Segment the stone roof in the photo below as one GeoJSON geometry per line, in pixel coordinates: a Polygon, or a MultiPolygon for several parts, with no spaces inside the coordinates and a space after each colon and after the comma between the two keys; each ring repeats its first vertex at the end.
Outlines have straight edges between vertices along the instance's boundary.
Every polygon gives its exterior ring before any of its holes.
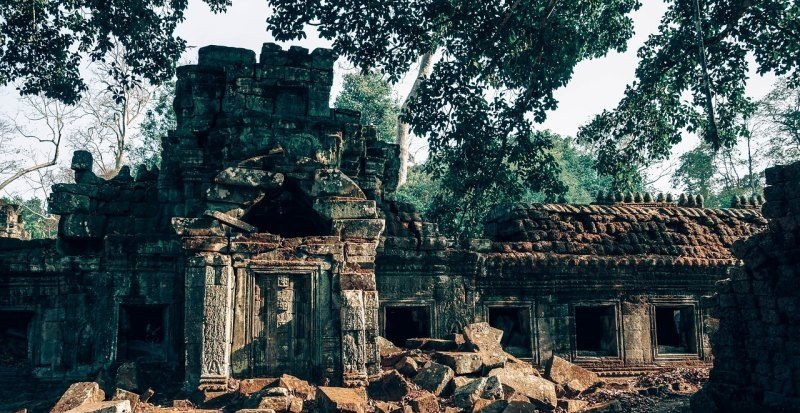
{"type": "Polygon", "coordinates": [[[709,209],[705,208],[679,207],[671,203],[630,204],[621,203],[609,205],[538,204],[523,205],[519,204],[501,208],[491,214],[486,223],[486,236],[493,241],[491,249],[495,252],[522,252],[552,258],[559,255],[566,257],[583,256],[587,259],[640,258],[648,261],[665,259],[671,261],[686,259],[705,262],[735,260],[730,249],[734,242],[764,230],[768,223],[759,210],[752,208],[709,209]]]}

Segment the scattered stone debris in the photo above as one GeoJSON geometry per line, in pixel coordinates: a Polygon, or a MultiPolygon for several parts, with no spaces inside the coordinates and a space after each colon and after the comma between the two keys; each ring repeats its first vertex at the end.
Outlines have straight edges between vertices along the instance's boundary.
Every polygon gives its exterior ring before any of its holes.
{"type": "MultiPolygon", "coordinates": [[[[396,348],[390,352],[384,352],[384,359],[394,359],[394,363],[383,363],[383,373],[372,378],[368,388],[318,387],[304,380],[285,374],[279,377],[232,380],[227,390],[222,393],[184,399],[177,398],[161,405],[149,403],[155,392],[151,388],[140,394],[117,387],[109,401],[97,382],[74,383],[62,396],[50,413],[301,413],[305,412],[388,413],[623,413],[684,413],[688,407],[689,397],[701,387],[708,378],[708,369],[679,367],[630,378],[603,378],[558,356],[544,363],[545,374],[541,375],[534,365],[507,355],[504,364],[494,365],[501,357],[489,358],[492,369],[480,368],[456,369],[432,360],[475,360],[485,346],[462,347],[463,351],[443,351],[396,348]],[[425,363],[416,370],[417,359],[425,363]]],[[[468,326],[474,330],[479,329],[493,341],[493,332],[485,326],[468,326]]],[[[495,357],[498,350],[489,346],[495,357]]]]}
{"type": "Polygon", "coordinates": [[[50,413],[65,413],[86,404],[105,401],[105,394],[96,382],[79,382],[71,385],[51,410],[50,413]]]}

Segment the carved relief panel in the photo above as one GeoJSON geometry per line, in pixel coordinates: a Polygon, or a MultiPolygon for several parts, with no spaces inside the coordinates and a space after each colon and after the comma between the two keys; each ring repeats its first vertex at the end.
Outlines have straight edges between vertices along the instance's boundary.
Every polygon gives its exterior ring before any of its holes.
{"type": "Polygon", "coordinates": [[[312,365],[311,343],[314,332],[312,323],[313,305],[313,290],[311,274],[281,274],[241,271],[245,279],[236,284],[238,289],[243,287],[244,291],[237,291],[236,317],[234,331],[233,374],[237,377],[276,377],[284,373],[306,378],[310,376],[312,365]]]}

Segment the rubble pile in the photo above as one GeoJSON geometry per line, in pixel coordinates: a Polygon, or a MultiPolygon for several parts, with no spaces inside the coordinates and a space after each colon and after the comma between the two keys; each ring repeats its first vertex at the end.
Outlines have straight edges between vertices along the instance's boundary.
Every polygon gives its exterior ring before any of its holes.
{"type": "Polygon", "coordinates": [[[556,413],[677,412],[688,407],[688,398],[707,380],[708,370],[701,368],[677,368],[626,379],[602,379],[595,373],[555,356],[538,368],[505,352],[500,346],[502,331],[491,327],[485,322],[466,326],[462,334],[455,334],[449,339],[409,338],[402,349],[384,338],[378,338],[382,372],[371,378],[367,387],[341,387],[319,386],[286,374],[276,378],[230,379],[225,391],[198,393],[191,397],[164,402],[163,394],[156,400],[153,389],[142,390],[137,380],[129,380],[127,367],[118,369],[113,392],[105,392],[96,382],[81,382],[71,385],[51,409],[50,413],[299,413],[307,412],[386,413],[525,413],[548,412],[556,413]]]}

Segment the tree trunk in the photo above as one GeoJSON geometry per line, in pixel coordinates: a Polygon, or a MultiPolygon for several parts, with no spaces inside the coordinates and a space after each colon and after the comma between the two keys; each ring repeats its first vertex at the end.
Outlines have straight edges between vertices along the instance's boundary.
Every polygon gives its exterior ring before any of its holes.
{"type": "MultiPolygon", "coordinates": [[[[409,154],[409,141],[410,125],[398,119],[396,142],[399,146],[400,152],[400,165],[398,179],[398,186],[402,185],[406,182],[407,178],[409,154]]],[[[433,62],[433,53],[424,53],[421,57],[417,76],[407,97],[404,101],[401,107],[401,115],[407,108],[409,103],[417,94],[421,82],[429,76],[432,70],[433,62]]]]}

